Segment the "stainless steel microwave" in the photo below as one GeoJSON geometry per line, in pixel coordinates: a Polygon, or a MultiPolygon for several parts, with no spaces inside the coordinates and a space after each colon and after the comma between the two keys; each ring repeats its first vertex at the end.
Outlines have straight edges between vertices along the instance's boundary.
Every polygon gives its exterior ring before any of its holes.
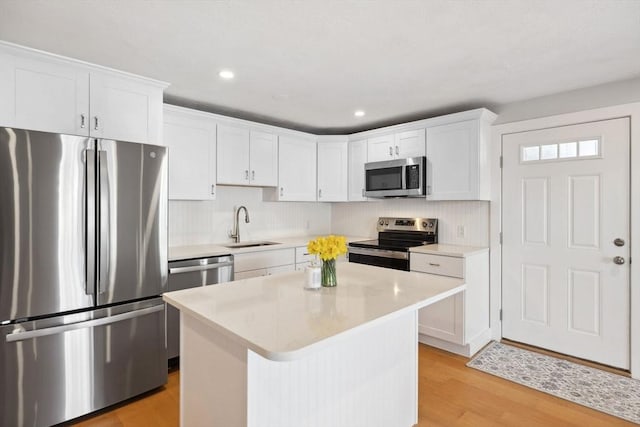
{"type": "Polygon", "coordinates": [[[426,157],[421,157],[417,157],[375,162],[370,162],[365,164],[365,196],[378,198],[391,197],[426,197],[426,157]]]}

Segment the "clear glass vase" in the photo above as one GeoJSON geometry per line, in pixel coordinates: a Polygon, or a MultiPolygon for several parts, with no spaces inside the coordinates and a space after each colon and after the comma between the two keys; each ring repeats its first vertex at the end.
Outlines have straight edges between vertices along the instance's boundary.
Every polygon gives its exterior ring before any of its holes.
{"type": "Polygon", "coordinates": [[[334,287],[337,285],[336,270],[336,259],[331,259],[329,260],[323,260],[321,270],[321,285],[324,287],[334,287]]]}

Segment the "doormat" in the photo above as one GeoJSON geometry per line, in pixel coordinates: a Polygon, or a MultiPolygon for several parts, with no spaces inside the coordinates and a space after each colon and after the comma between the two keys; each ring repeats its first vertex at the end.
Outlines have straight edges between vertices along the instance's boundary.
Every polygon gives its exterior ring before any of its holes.
{"type": "Polygon", "coordinates": [[[522,349],[494,341],[472,359],[467,366],[573,402],[632,422],[640,424],[640,381],[557,358],[522,349]]]}

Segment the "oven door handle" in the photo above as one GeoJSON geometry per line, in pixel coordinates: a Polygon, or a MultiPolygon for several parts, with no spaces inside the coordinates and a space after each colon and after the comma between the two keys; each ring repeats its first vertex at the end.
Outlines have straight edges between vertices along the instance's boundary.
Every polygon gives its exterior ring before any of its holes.
{"type": "Polygon", "coordinates": [[[349,253],[379,257],[384,258],[404,259],[405,260],[409,258],[409,253],[405,252],[381,249],[367,248],[349,246],[349,253]]]}

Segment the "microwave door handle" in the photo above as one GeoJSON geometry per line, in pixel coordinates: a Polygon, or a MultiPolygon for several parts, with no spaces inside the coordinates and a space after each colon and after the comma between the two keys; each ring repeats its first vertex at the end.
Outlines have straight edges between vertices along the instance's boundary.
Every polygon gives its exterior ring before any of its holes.
{"type": "Polygon", "coordinates": [[[407,166],[405,165],[404,164],[401,168],[401,188],[404,190],[408,189],[407,188],[407,183],[406,179],[407,171],[407,166]]]}
{"type": "Polygon", "coordinates": [[[95,164],[95,149],[87,149],[85,152],[85,206],[84,211],[85,271],[85,293],[88,295],[95,295],[96,277],[96,187],[95,164]]]}
{"type": "Polygon", "coordinates": [[[98,239],[99,253],[98,278],[98,293],[103,294],[106,289],[106,285],[108,281],[109,274],[110,244],[109,246],[110,234],[110,186],[108,173],[107,154],[106,150],[99,150],[98,162],[99,210],[98,219],[99,223],[98,227],[99,231],[98,239]]]}

